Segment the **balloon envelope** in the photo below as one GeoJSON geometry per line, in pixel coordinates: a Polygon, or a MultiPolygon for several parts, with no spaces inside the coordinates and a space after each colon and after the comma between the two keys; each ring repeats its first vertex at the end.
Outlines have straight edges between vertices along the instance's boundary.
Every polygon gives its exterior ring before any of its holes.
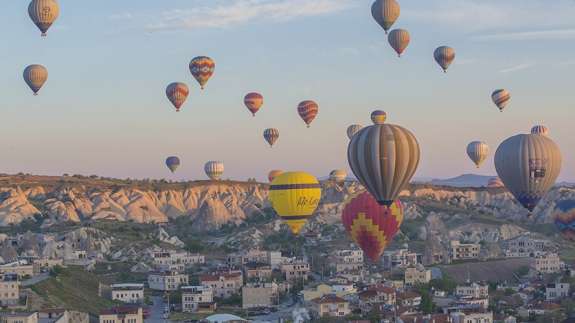
{"type": "Polygon", "coordinates": [[[293,234],[298,234],[317,208],[321,197],[321,187],[318,181],[314,176],[304,172],[287,172],[276,177],[270,185],[269,199],[274,209],[280,217],[290,228],[293,234]]]}
{"type": "Polygon", "coordinates": [[[166,159],[166,165],[170,170],[173,174],[180,165],[180,159],[176,156],[171,156],[166,159]]]}
{"type": "Polygon", "coordinates": [[[478,141],[474,141],[467,145],[467,153],[470,159],[474,162],[478,169],[480,167],[482,163],[486,160],[489,154],[489,148],[487,144],[483,142],[478,141]]]}
{"type": "Polygon", "coordinates": [[[56,20],[58,18],[60,10],[57,0],[32,0],[28,7],[28,12],[30,17],[33,22],[38,28],[42,32],[42,36],[46,36],[48,30],[56,20]]]}
{"type": "Polygon", "coordinates": [[[279,130],[274,128],[267,128],[269,129],[265,129],[263,135],[266,141],[269,143],[270,147],[272,147],[279,137],[279,130]]]}
{"type": "Polygon", "coordinates": [[[394,202],[389,206],[385,206],[379,205],[375,199],[368,192],[364,192],[351,200],[345,207],[342,214],[342,221],[345,228],[351,238],[364,252],[373,262],[377,262],[385,249],[391,242],[398,231],[403,221],[403,210],[400,200],[394,202]]]}
{"type": "Polygon", "coordinates": [[[352,124],[354,125],[350,125],[347,129],[347,135],[350,140],[351,140],[356,133],[363,128],[363,126],[358,124],[352,124]]]}
{"type": "Polygon", "coordinates": [[[410,42],[410,36],[408,31],[404,29],[394,29],[389,33],[388,37],[388,41],[392,48],[395,50],[399,57],[401,56],[409,44],[410,42]]]}
{"type": "Polygon", "coordinates": [[[495,104],[499,109],[501,111],[503,111],[507,106],[510,101],[511,97],[510,93],[507,90],[503,89],[497,89],[499,90],[495,90],[492,94],[492,99],[495,104]]]}
{"type": "Polygon", "coordinates": [[[224,166],[223,162],[219,161],[209,161],[205,164],[204,168],[206,175],[212,180],[219,180],[223,174],[224,172],[224,166]]]}
{"type": "Polygon", "coordinates": [[[313,101],[309,100],[308,100],[301,102],[298,106],[298,113],[305,123],[306,123],[307,127],[309,127],[311,123],[315,118],[318,114],[319,108],[318,104],[313,101]]]}
{"type": "Polygon", "coordinates": [[[495,165],[498,175],[504,183],[506,188],[511,192],[520,204],[530,211],[534,209],[539,202],[554,184],[561,170],[562,159],[559,147],[549,138],[544,136],[529,134],[521,134],[509,138],[502,142],[498,148],[495,155],[495,165]]]}
{"type": "Polygon", "coordinates": [[[543,135],[548,136],[549,134],[549,128],[543,125],[536,125],[532,127],[531,132],[533,134],[543,135]]]}
{"type": "Polygon", "coordinates": [[[345,181],[347,177],[347,173],[345,170],[339,169],[338,170],[334,170],[330,172],[329,176],[330,180],[337,183],[341,183],[345,181]]]}
{"type": "Polygon", "coordinates": [[[396,0],[377,0],[372,4],[371,11],[372,15],[376,22],[387,32],[398,18],[400,14],[400,6],[396,0]]]}
{"type": "Polygon", "coordinates": [[[371,119],[374,124],[378,125],[380,124],[384,124],[387,118],[387,113],[384,111],[380,110],[376,110],[371,113],[371,119]]]}
{"type": "Polygon", "coordinates": [[[554,222],[557,229],[565,239],[575,242],[575,200],[565,200],[558,202],[555,209],[554,222]]]}
{"type": "Polygon", "coordinates": [[[270,183],[278,176],[284,173],[284,171],[280,170],[271,170],[268,174],[268,179],[270,183]]]}
{"type": "Polygon", "coordinates": [[[455,58],[455,52],[453,48],[446,46],[442,46],[437,48],[434,52],[434,58],[436,62],[440,65],[444,72],[446,72],[448,68],[451,64],[455,58]]]}
{"type": "Polygon", "coordinates": [[[244,103],[249,111],[251,112],[254,117],[258,110],[262,107],[263,103],[263,97],[261,94],[254,92],[250,93],[248,93],[244,98],[244,103]]]}
{"type": "Polygon", "coordinates": [[[48,77],[48,71],[43,65],[34,64],[26,67],[23,73],[23,77],[26,83],[30,88],[33,92],[35,96],[45,83],[48,77]]]}
{"type": "Polygon", "coordinates": [[[205,86],[214,73],[215,69],[215,62],[211,58],[204,56],[199,56],[192,59],[189,65],[190,72],[200,85],[203,90],[205,86]]]}
{"type": "Polygon", "coordinates": [[[177,111],[180,111],[180,109],[185,102],[189,94],[189,89],[187,85],[183,83],[179,82],[175,82],[168,85],[166,89],[166,95],[177,111]]]}
{"type": "Polygon", "coordinates": [[[488,182],[487,187],[490,188],[501,188],[505,186],[499,177],[494,177],[496,178],[491,178],[488,182]]]}

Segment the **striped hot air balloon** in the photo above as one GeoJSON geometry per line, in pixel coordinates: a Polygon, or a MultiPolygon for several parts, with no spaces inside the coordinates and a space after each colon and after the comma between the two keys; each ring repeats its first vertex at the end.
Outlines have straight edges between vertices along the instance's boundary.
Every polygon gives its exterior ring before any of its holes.
{"type": "Polygon", "coordinates": [[[384,124],[387,118],[387,113],[381,110],[376,110],[371,113],[371,119],[373,123],[377,125],[384,124]]]}
{"type": "Polygon", "coordinates": [[[549,134],[549,128],[543,125],[536,125],[532,127],[531,132],[533,134],[548,136],[549,134]]]}
{"type": "Polygon", "coordinates": [[[57,19],[60,11],[58,2],[55,0],[32,0],[28,7],[28,12],[30,17],[33,22],[38,28],[42,32],[41,36],[45,37],[48,30],[57,19]]]}
{"type": "Polygon", "coordinates": [[[467,153],[470,159],[474,162],[478,169],[480,167],[482,163],[486,160],[489,154],[489,147],[486,143],[478,141],[474,141],[470,143],[469,143],[467,147],[467,153]]]}
{"type": "Polygon", "coordinates": [[[389,206],[380,206],[370,193],[364,192],[351,200],[345,207],[342,213],[342,221],[345,228],[351,238],[364,252],[373,262],[377,262],[385,249],[392,241],[399,229],[403,221],[403,209],[400,201],[398,199],[389,206]]]}
{"type": "Polygon", "coordinates": [[[417,169],[419,163],[420,153],[419,145],[414,135],[408,130],[398,125],[386,124],[375,124],[361,130],[350,141],[347,152],[349,165],[356,177],[381,205],[390,206],[397,198],[402,189],[407,185],[417,169]]]}
{"type": "Polygon", "coordinates": [[[280,170],[271,170],[268,174],[268,179],[270,183],[278,176],[284,173],[284,171],[280,170]]]}
{"type": "Polygon", "coordinates": [[[179,82],[175,82],[168,85],[166,89],[166,95],[177,111],[179,112],[181,107],[185,102],[189,94],[189,89],[187,85],[183,83],[179,82]]]}
{"type": "Polygon", "coordinates": [[[274,128],[269,128],[264,130],[263,135],[265,139],[270,145],[270,147],[272,147],[279,137],[279,130],[274,128]]]}
{"type": "Polygon", "coordinates": [[[244,99],[244,103],[249,111],[251,112],[254,117],[255,115],[262,106],[263,104],[263,97],[260,93],[252,92],[245,95],[244,99]]]}
{"type": "Polygon", "coordinates": [[[321,197],[321,187],[319,182],[314,176],[304,172],[286,172],[276,177],[270,185],[269,199],[274,209],[280,217],[290,228],[293,234],[298,234],[317,208],[321,197]]]}
{"type": "Polygon", "coordinates": [[[392,48],[395,50],[399,58],[401,56],[409,44],[410,42],[410,35],[408,31],[404,29],[394,29],[389,33],[388,37],[388,41],[392,48]]]}
{"type": "Polygon", "coordinates": [[[345,181],[347,177],[347,173],[346,171],[341,169],[337,169],[330,172],[329,177],[330,180],[336,183],[341,183],[345,181]]]}
{"type": "Polygon", "coordinates": [[[492,94],[492,99],[495,104],[499,109],[502,113],[504,109],[505,109],[509,102],[511,98],[510,94],[507,90],[503,89],[496,89],[492,94]]]}
{"type": "Polygon", "coordinates": [[[306,124],[309,129],[311,123],[316,117],[318,113],[319,109],[319,108],[318,104],[313,101],[309,100],[308,100],[301,102],[298,106],[298,113],[303,120],[306,124]]]}
{"type": "Polygon", "coordinates": [[[190,72],[200,85],[203,90],[208,81],[214,73],[215,69],[215,62],[211,58],[204,56],[199,56],[192,59],[189,65],[190,72]]]}
{"type": "Polygon", "coordinates": [[[40,90],[47,80],[48,76],[48,71],[43,65],[33,64],[35,65],[30,65],[26,67],[23,73],[23,77],[26,83],[30,88],[33,92],[36,96],[40,90]]]}
{"type": "Polygon", "coordinates": [[[223,174],[224,172],[224,163],[220,161],[209,161],[205,164],[204,168],[206,175],[212,180],[219,180],[223,174]]]}
{"type": "Polygon", "coordinates": [[[174,173],[180,165],[180,159],[176,156],[171,156],[166,159],[166,165],[172,173],[174,173]]]}
{"type": "Polygon", "coordinates": [[[557,203],[555,210],[554,221],[556,227],[563,237],[567,240],[575,242],[575,200],[564,200],[557,203]]]}
{"type": "Polygon", "coordinates": [[[372,4],[371,11],[372,15],[375,20],[384,30],[387,35],[388,31],[394,23],[399,17],[400,13],[400,7],[399,3],[395,0],[377,0],[372,4]]]}
{"type": "Polygon", "coordinates": [[[521,205],[531,212],[532,212],[539,202],[547,193],[554,184],[561,170],[562,159],[560,150],[553,140],[545,136],[529,134],[520,134],[509,138],[502,142],[496,152],[494,160],[497,173],[507,188],[514,196],[521,205]]]}
{"type": "Polygon", "coordinates": [[[354,125],[350,125],[347,129],[347,135],[350,140],[354,137],[353,136],[363,128],[363,126],[358,124],[352,124],[354,125]]]}
{"type": "Polygon", "coordinates": [[[489,188],[501,188],[505,186],[499,177],[495,177],[490,179],[489,180],[487,186],[489,188]]]}
{"type": "Polygon", "coordinates": [[[445,73],[446,73],[448,68],[451,64],[455,58],[455,52],[453,48],[446,46],[442,46],[437,48],[434,52],[434,57],[435,61],[439,64],[445,73]]]}

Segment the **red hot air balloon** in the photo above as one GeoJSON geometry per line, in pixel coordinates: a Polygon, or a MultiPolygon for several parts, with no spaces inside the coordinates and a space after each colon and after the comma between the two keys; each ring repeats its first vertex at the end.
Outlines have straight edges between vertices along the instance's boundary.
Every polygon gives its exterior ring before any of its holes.
{"type": "Polygon", "coordinates": [[[245,95],[244,99],[244,103],[249,111],[251,112],[254,117],[255,115],[262,106],[263,104],[263,97],[260,93],[252,92],[245,95]]]}
{"type": "Polygon", "coordinates": [[[380,205],[378,203],[369,192],[365,192],[352,199],[345,207],[342,214],[342,221],[346,230],[353,240],[373,262],[377,262],[387,245],[391,242],[398,231],[403,220],[403,210],[401,202],[397,200],[388,207],[380,205]]]}
{"type": "Polygon", "coordinates": [[[309,128],[312,121],[314,120],[318,113],[319,107],[317,103],[313,101],[309,100],[308,100],[301,102],[298,106],[298,113],[302,119],[303,119],[307,126],[309,128]]]}

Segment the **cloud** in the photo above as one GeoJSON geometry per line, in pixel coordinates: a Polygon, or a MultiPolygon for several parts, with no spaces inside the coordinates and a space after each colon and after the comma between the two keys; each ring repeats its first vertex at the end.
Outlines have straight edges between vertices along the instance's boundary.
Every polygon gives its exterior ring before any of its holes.
{"type": "Polygon", "coordinates": [[[570,28],[566,29],[560,29],[537,31],[516,32],[510,33],[500,33],[496,34],[484,35],[473,37],[473,39],[483,41],[510,41],[533,40],[548,40],[567,39],[571,39],[575,38],[575,28],[570,28]]]}
{"type": "Polygon", "coordinates": [[[131,20],[135,17],[134,16],[132,13],[126,12],[125,13],[121,13],[115,14],[110,15],[109,18],[111,20],[131,20]]]}
{"type": "Polygon", "coordinates": [[[510,73],[527,69],[532,67],[535,66],[535,63],[531,62],[526,62],[528,63],[524,63],[513,66],[500,70],[499,73],[510,73]]]}
{"type": "Polygon", "coordinates": [[[149,31],[188,29],[215,28],[223,28],[250,23],[256,21],[279,22],[288,21],[296,18],[323,15],[339,12],[354,5],[356,0],[234,0],[218,1],[214,0],[210,6],[198,6],[188,9],[177,9],[166,11],[160,14],[160,19],[145,26],[149,31]]]}

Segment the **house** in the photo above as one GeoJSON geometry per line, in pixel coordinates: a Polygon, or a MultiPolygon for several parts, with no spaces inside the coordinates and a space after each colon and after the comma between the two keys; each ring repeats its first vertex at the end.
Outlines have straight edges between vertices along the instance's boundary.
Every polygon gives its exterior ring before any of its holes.
{"type": "Polygon", "coordinates": [[[310,267],[308,263],[301,260],[292,260],[291,262],[280,265],[281,271],[284,275],[286,280],[289,282],[301,281],[303,282],[307,281],[309,272],[310,272],[310,267]]]}
{"type": "Polygon", "coordinates": [[[359,303],[359,307],[363,313],[370,313],[375,310],[379,312],[383,311],[387,308],[392,308],[396,303],[396,294],[395,289],[386,286],[380,285],[374,285],[376,286],[371,286],[367,289],[358,293],[359,303]]]}
{"type": "Polygon", "coordinates": [[[565,264],[559,258],[558,254],[549,252],[550,253],[544,253],[539,255],[535,257],[532,263],[532,268],[538,272],[547,274],[552,273],[556,273],[561,272],[562,268],[565,264]]]}
{"type": "Polygon", "coordinates": [[[34,266],[26,261],[18,261],[1,265],[0,266],[0,275],[5,274],[14,274],[18,275],[19,279],[22,279],[32,277],[34,274],[34,266]]]}
{"type": "Polygon", "coordinates": [[[502,243],[505,256],[510,258],[527,257],[535,257],[540,255],[552,249],[553,247],[551,242],[547,240],[536,239],[532,238],[529,234],[524,234],[526,235],[521,235],[512,239],[506,240],[502,243]]]}
{"type": "Polygon", "coordinates": [[[244,274],[247,281],[271,281],[272,275],[272,269],[270,265],[259,263],[247,263],[244,267],[244,274]]]}
{"type": "Polygon", "coordinates": [[[411,291],[403,291],[405,292],[398,293],[397,296],[397,304],[403,307],[412,308],[420,306],[422,299],[421,295],[415,292],[411,291]]]}
{"type": "Polygon", "coordinates": [[[90,318],[88,313],[61,309],[44,309],[37,313],[39,318],[39,323],[90,323],[90,318]]]}
{"type": "Polygon", "coordinates": [[[282,261],[281,252],[277,251],[265,251],[257,249],[253,249],[251,250],[237,253],[229,254],[227,260],[228,266],[233,267],[239,268],[248,263],[260,263],[270,265],[274,269],[278,269],[282,261]]]}
{"type": "Polygon", "coordinates": [[[181,251],[161,249],[162,250],[154,250],[152,253],[152,260],[155,267],[160,270],[167,271],[178,271],[182,272],[194,265],[201,264],[205,264],[205,257],[200,254],[193,254],[185,251],[181,251]]]}
{"type": "Polygon", "coordinates": [[[432,277],[431,270],[426,269],[421,265],[414,267],[409,267],[405,269],[404,276],[404,280],[405,286],[413,286],[421,284],[426,284],[430,282],[432,277]]]}
{"type": "Polygon", "coordinates": [[[456,288],[455,295],[459,297],[483,298],[487,298],[489,293],[488,286],[479,284],[474,282],[469,284],[461,285],[457,285],[456,288]]]}
{"type": "Polygon", "coordinates": [[[0,303],[2,306],[17,305],[19,301],[20,288],[20,284],[18,280],[18,276],[15,274],[5,274],[0,277],[0,303]]]}
{"type": "Polygon", "coordinates": [[[215,273],[200,276],[200,285],[211,288],[213,292],[213,297],[224,298],[228,298],[232,296],[240,293],[241,288],[243,285],[243,277],[241,271],[228,271],[230,272],[215,273]]]}
{"type": "Polygon", "coordinates": [[[453,323],[493,323],[493,312],[482,310],[470,310],[468,311],[462,311],[454,312],[450,313],[451,321],[453,323]]]}
{"type": "Polygon", "coordinates": [[[566,283],[553,283],[547,285],[545,290],[546,300],[549,301],[557,300],[563,298],[565,298],[569,296],[570,284],[566,283]]]}
{"type": "Polygon", "coordinates": [[[445,314],[430,314],[426,315],[420,314],[407,314],[400,317],[402,323],[450,323],[451,319],[449,315],[445,314]]]}
{"type": "Polygon", "coordinates": [[[342,317],[346,316],[350,314],[349,302],[341,298],[334,295],[326,295],[320,298],[314,299],[311,303],[311,310],[315,317],[321,318],[324,317],[342,317]]]}
{"type": "Polygon", "coordinates": [[[126,283],[122,284],[113,284],[110,286],[111,290],[111,296],[112,300],[120,301],[126,303],[134,304],[138,304],[143,303],[144,299],[144,284],[130,283],[126,283]]]}
{"type": "Polygon", "coordinates": [[[305,302],[308,302],[314,299],[316,299],[328,294],[334,294],[339,297],[344,297],[348,295],[356,293],[356,288],[352,285],[354,284],[336,285],[320,284],[314,288],[306,289],[300,292],[300,294],[305,302]]]}
{"type": "Polygon", "coordinates": [[[449,256],[451,261],[462,260],[474,259],[478,259],[481,247],[479,244],[472,244],[474,243],[467,244],[461,243],[456,240],[451,240],[449,247],[449,256]]]}
{"type": "Polygon", "coordinates": [[[261,284],[257,283],[251,283],[243,286],[242,291],[242,308],[247,309],[257,307],[271,307],[277,305],[279,301],[279,296],[278,285],[275,283],[265,283],[261,284]]]}
{"type": "Polygon", "coordinates": [[[210,287],[202,286],[185,286],[181,288],[182,296],[182,312],[212,312],[216,310],[216,304],[213,300],[213,292],[210,287]]]}
{"type": "Polygon", "coordinates": [[[33,272],[36,274],[43,272],[46,272],[52,269],[53,267],[58,266],[63,266],[63,259],[57,259],[41,258],[37,258],[32,261],[33,268],[33,272]]]}
{"type": "Polygon", "coordinates": [[[129,307],[125,306],[123,307],[116,307],[102,311],[99,316],[99,323],[144,323],[143,312],[142,307],[129,307]]]}
{"type": "Polygon", "coordinates": [[[34,312],[35,313],[0,313],[0,323],[38,323],[39,321],[38,313],[34,312]]]}
{"type": "Polygon", "coordinates": [[[177,290],[180,286],[188,284],[188,275],[179,273],[174,271],[169,271],[167,272],[156,272],[148,274],[148,285],[150,289],[164,291],[172,291],[177,290]]]}
{"type": "Polygon", "coordinates": [[[384,269],[389,270],[399,268],[401,269],[410,267],[414,267],[418,265],[422,264],[423,258],[422,254],[411,252],[406,248],[401,249],[386,251],[382,255],[384,269]]]}
{"type": "Polygon", "coordinates": [[[336,273],[348,272],[353,271],[361,270],[363,268],[364,254],[362,250],[356,249],[351,250],[338,250],[333,254],[331,263],[335,268],[336,273]]]}

